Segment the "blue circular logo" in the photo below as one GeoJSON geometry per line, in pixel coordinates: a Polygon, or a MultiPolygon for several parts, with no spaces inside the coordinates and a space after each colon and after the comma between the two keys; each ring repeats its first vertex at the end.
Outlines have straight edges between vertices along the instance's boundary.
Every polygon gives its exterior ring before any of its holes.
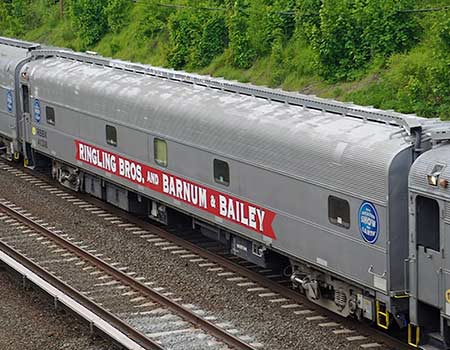
{"type": "Polygon", "coordinates": [[[41,119],[41,113],[40,104],[39,100],[35,99],[34,104],[34,117],[36,122],[39,123],[41,119]]]}
{"type": "Polygon", "coordinates": [[[363,239],[368,243],[373,244],[377,241],[379,234],[379,219],[378,214],[375,207],[372,203],[368,202],[363,202],[359,210],[359,227],[360,233],[363,239]]]}
{"type": "Polygon", "coordinates": [[[8,90],[7,93],[7,97],[6,95],[7,101],[7,110],[10,114],[11,113],[13,112],[14,104],[14,99],[13,94],[11,90],[8,90]]]}

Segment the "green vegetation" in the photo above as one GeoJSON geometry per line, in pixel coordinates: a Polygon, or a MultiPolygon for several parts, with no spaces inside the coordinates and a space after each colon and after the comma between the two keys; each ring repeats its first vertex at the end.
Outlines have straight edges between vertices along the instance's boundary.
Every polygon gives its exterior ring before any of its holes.
{"type": "Polygon", "coordinates": [[[60,19],[58,0],[0,0],[0,35],[23,38],[29,40],[79,50],[92,50],[106,56],[197,72],[313,94],[368,105],[431,117],[450,119],[450,15],[449,0],[430,0],[426,2],[415,0],[157,0],[64,0],[64,18],[60,19]],[[444,8],[439,11],[419,12],[404,11],[424,8],[444,8]]]}

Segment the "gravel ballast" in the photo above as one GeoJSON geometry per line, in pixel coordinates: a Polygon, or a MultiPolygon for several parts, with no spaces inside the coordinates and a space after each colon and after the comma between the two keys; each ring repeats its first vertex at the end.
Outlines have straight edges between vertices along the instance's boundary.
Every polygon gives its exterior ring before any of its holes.
{"type": "Polygon", "coordinates": [[[307,320],[305,315],[298,315],[289,309],[282,309],[278,303],[272,303],[247,290],[236,283],[198,266],[198,264],[184,260],[132,233],[54,195],[1,169],[0,197],[11,201],[42,219],[93,249],[115,262],[149,281],[181,298],[183,303],[191,303],[223,322],[227,322],[250,336],[256,341],[264,344],[264,349],[275,349],[279,350],[290,349],[361,349],[361,345],[368,341],[349,342],[346,338],[350,335],[335,335],[325,327],[318,324],[331,321],[328,319],[315,321],[307,320]]]}
{"type": "Polygon", "coordinates": [[[94,339],[89,335],[88,327],[79,323],[74,317],[61,311],[57,312],[53,309],[51,301],[40,293],[31,289],[23,290],[12,276],[4,270],[0,270],[0,349],[7,350],[113,350],[113,346],[98,338],[94,339]]]}

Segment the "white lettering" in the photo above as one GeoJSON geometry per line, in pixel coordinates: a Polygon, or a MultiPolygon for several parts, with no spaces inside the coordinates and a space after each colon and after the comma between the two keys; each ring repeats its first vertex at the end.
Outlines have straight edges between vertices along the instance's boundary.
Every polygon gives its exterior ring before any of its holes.
{"type": "Polygon", "coordinates": [[[92,163],[95,165],[97,165],[98,161],[98,151],[95,149],[93,149],[92,152],[92,163]]]}
{"type": "MultiPolygon", "coordinates": [[[[247,227],[264,233],[265,222],[264,222],[266,214],[265,210],[247,204],[225,195],[218,194],[218,203],[216,194],[208,193],[208,189],[192,184],[180,178],[162,173],[162,192],[173,197],[181,200],[199,208],[206,209],[210,207],[215,209],[218,205],[219,215],[232,221],[247,227]]],[[[143,173],[143,166],[139,163],[124,159],[112,153],[110,153],[78,142],[78,159],[138,183],[147,183],[155,185],[159,185],[160,179],[158,174],[146,170],[146,174],[143,173]]],[[[361,221],[366,227],[360,228],[369,235],[374,235],[372,228],[376,228],[377,224],[376,216],[369,212],[361,216],[361,221]]]]}
{"type": "Polygon", "coordinates": [[[119,174],[122,176],[124,176],[125,172],[125,167],[124,160],[121,158],[119,158],[119,174]]]}
{"type": "Polygon", "coordinates": [[[104,167],[103,164],[102,160],[103,154],[105,152],[99,152],[101,151],[97,150],[97,163],[96,165],[102,168],[104,167]]]}
{"type": "Polygon", "coordinates": [[[228,199],[228,214],[227,216],[229,219],[236,220],[235,215],[234,204],[232,199],[228,199]]]}
{"type": "Polygon", "coordinates": [[[255,229],[256,229],[256,209],[255,207],[249,206],[249,226],[255,229]]]}
{"type": "Polygon", "coordinates": [[[85,156],[85,161],[90,162],[88,163],[92,163],[92,148],[87,146],[85,146],[86,155],[85,156]]]}
{"type": "Polygon", "coordinates": [[[265,211],[263,210],[257,209],[257,213],[259,224],[259,229],[262,233],[264,230],[264,225],[265,211]]]}
{"type": "Polygon", "coordinates": [[[170,177],[169,180],[169,194],[173,196],[175,196],[176,192],[175,191],[175,183],[173,177],[170,177]]]}
{"type": "Polygon", "coordinates": [[[191,197],[190,193],[191,189],[192,186],[188,183],[187,182],[183,182],[183,199],[188,202],[190,203],[191,201],[191,197]]]}
{"type": "Polygon", "coordinates": [[[219,201],[220,215],[226,217],[227,215],[227,205],[226,207],[227,202],[226,198],[224,196],[220,195],[219,196],[219,201]]]}
{"type": "Polygon", "coordinates": [[[84,149],[84,145],[80,143],[79,146],[79,156],[81,160],[85,160],[84,149]]]}
{"type": "Polygon", "coordinates": [[[193,204],[196,205],[198,204],[198,187],[196,186],[191,185],[191,199],[193,204]]]}
{"type": "Polygon", "coordinates": [[[163,192],[168,194],[169,192],[169,179],[167,175],[163,173],[162,175],[163,185],[163,192]]]}
{"type": "Polygon", "coordinates": [[[157,174],[147,171],[147,182],[152,183],[150,184],[158,185],[159,183],[159,178],[157,174]]]}
{"type": "Polygon", "coordinates": [[[124,173],[123,175],[128,178],[130,178],[130,165],[128,161],[124,160],[123,159],[124,165],[124,173]]]}
{"type": "Polygon", "coordinates": [[[240,215],[242,216],[241,219],[241,223],[247,226],[248,226],[248,218],[245,217],[244,204],[239,202],[240,207],[241,211],[242,214],[240,215]]]}
{"type": "Polygon", "coordinates": [[[207,209],[207,193],[206,189],[202,188],[200,188],[199,191],[199,206],[203,208],[207,209]]]}
{"type": "Polygon", "coordinates": [[[141,182],[143,182],[142,169],[141,165],[136,165],[136,181],[141,182]]]}
{"type": "Polygon", "coordinates": [[[176,179],[176,196],[181,199],[182,197],[183,199],[183,193],[182,195],[183,188],[183,184],[181,180],[180,179],[176,179]]]}

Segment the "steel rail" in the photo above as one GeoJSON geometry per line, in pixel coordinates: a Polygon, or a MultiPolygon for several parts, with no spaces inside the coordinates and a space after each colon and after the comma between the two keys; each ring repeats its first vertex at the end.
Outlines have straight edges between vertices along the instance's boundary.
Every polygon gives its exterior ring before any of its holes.
{"type": "MultiPolygon", "coordinates": [[[[239,350],[257,350],[256,348],[238,338],[197,315],[193,312],[131,277],[100,259],[76,246],[67,240],[36,222],[32,220],[0,202],[0,210],[6,212],[10,216],[23,223],[44,236],[52,240],[57,244],[112,276],[116,280],[120,281],[170,310],[198,327],[206,331],[211,335],[217,338],[233,348],[239,350]]],[[[125,329],[137,339],[141,342],[150,341],[149,345],[156,349],[164,349],[144,336],[145,340],[141,338],[142,334],[127,325],[125,329]]],[[[121,321],[105,310],[98,310],[103,314],[114,322],[121,321]]],[[[59,283],[64,289],[71,288],[59,280],[59,283]]],[[[90,304],[94,304],[97,309],[100,307],[91,301],[90,304]]],[[[72,294],[77,291],[71,290],[72,294]]]]}
{"type": "MultiPolygon", "coordinates": [[[[136,343],[149,350],[165,350],[160,345],[150,339],[140,332],[135,329],[88,298],[70,286],[51,274],[4,242],[0,241],[0,250],[32,272],[72,299],[92,312],[111,325],[136,343]]],[[[30,224],[29,219],[23,220],[24,217],[17,214],[16,212],[0,203],[0,211],[7,213],[9,216],[19,220],[23,223],[30,227],[37,230],[36,224],[30,224]]]]}
{"type": "MultiPolygon", "coordinates": [[[[355,326],[354,322],[344,318],[311,302],[303,295],[296,291],[264,276],[224,257],[197,245],[183,238],[154,225],[100,200],[91,196],[85,194],[77,193],[77,197],[97,206],[102,209],[155,234],[164,239],[182,247],[199,256],[209,261],[214,262],[238,275],[246,278],[269,290],[289,299],[295,302],[300,303],[314,309],[320,309],[322,313],[330,318],[335,319],[349,326],[355,326]]],[[[409,349],[409,347],[402,341],[374,328],[362,323],[357,323],[358,328],[375,337],[380,338],[384,343],[389,343],[397,349],[409,349]]]]}
{"type": "MultiPolygon", "coordinates": [[[[290,288],[282,285],[262,275],[224,257],[199,246],[177,235],[122,210],[87,194],[70,192],[78,198],[98,207],[105,211],[159,236],[175,244],[187,249],[203,258],[212,262],[216,262],[220,266],[226,268],[241,276],[245,276],[250,280],[258,283],[259,285],[279,294],[294,301],[316,310],[320,309],[323,315],[340,322],[344,325],[351,328],[356,327],[368,335],[373,336],[387,345],[391,345],[396,349],[409,349],[406,343],[395,337],[384,332],[362,323],[356,323],[350,319],[346,319],[311,302],[305,296],[290,288]]],[[[15,164],[7,163],[18,169],[20,169],[26,173],[66,191],[68,190],[44,174],[38,173],[15,164]]]]}

